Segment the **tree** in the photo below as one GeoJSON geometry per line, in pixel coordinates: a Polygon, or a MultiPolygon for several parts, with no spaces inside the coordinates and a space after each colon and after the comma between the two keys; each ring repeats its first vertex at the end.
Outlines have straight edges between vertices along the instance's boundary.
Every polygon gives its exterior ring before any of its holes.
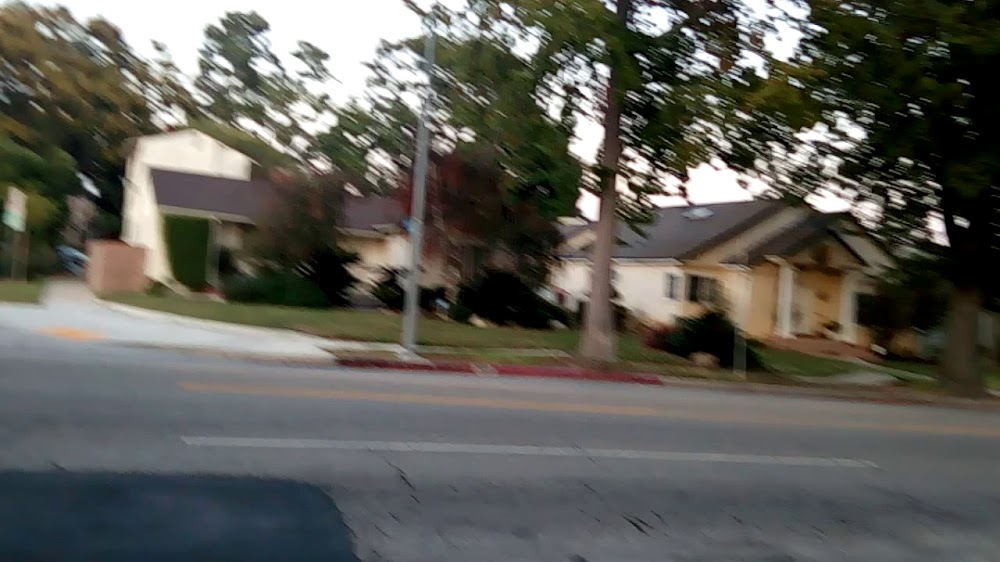
{"type": "MultiPolygon", "coordinates": [[[[507,197],[534,205],[549,218],[571,213],[578,198],[581,166],[568,150],[574,134],[575,116],[568,105],[565,111],[550,111],[550,100],[542,96],[528,61],[516,54],[515,46],[487,27],[473,25],[458,12],[435,9],[437,44],[432,79],[434,102],[429,118],[433,152],[449,154],[462,145],[492,146],[493,156],[510,177],[503,182],[507,197]]],[[[319,139],[331,162],[342,169],[363,167],[373,181],[395,186],[399,175],[411,169],[418,115],[411,109],[415,94],[426,90],[423,54],[426,37],[416,37],[393,43],[383,43],[369,67],[373,74],[365,97],[337,112],[338,124],[319,139]]]]}
{"type": "Polygon", "coordinates": [[[292,275],[308,279],[321,292],[327,305],[341,306],[348,302],[350,288],[358,281],[348,269],[359,260],[359,255],[338,248],[339,227],[343,224],[344,197],[351,197],[344,191],[348,179],[336,172],[318,175],[310,175],[300,172],[273,172],[272,190],[268,210],[258,221],[258,229],[254,251],[265,266],[277,270],[270,273],[272,280],[290,280],[292,275]]]}
{"type": "Polygon", "coordinates": [[[270,195],[268,210],[257,222],[258,228],[256,251],[263,260],[285,268],[295,268],[326,249],[336,248],[339,225],[343,224],[343,207],[346,179],[337,173],[311,175],[296,173],[273,173],[273,191],[270,195]]]}
{"type": "Polygon", "coordinates": [[[0,190],[5,194],[7,185],[13,185],[28,194],[28,208],[27,225],[36,241],[53,242],[56,236],[56,228],[63,222],[68,212],[66,196],[80,192],[80,181],[76,174],[76,165],[72,158],[57,149],[51,149],[48,153],[38,154],[10,140],[0,137],[0,190]]]}
{"type": "Polygon", "coordinates": [[[1000,165],[995,156],[1000,148],[1000,109],[995,102],[1000,86],[990,74],[1000,60],[999,15],[993,3],[934,0],[901,0],[893,2],[836,1],[799,2],[799,26],[804,35],[797,55],[782,73],[773,74],[750,107],[756,116],[765,116],[772,132],[757,131],[757,145],[746,152],[763,162],[775,154],[761,143],[798,156],[791,174],[779,167],[767,170],[769,176],[799,179],[802,191],[832,190],[879,209],[879,224],[903,240],[927,236],[929,212],[941,216],[947,235],[947,275],[952,284],[947,343],[942,363],[944,381],[956,394],[983,395],[983,378],[975,367],[977,314],[986,288],[996,284],[995,269],[982,267],[998,258],[994,220],[999,208],[996,187],[1000,178],[1000,165]],[[802,127],[811,127],[813,134],[804,138],[802,127]]]}
{"type": "Polygon", "coordinates": [[[876,283],[876,292],[871,295],[862,295],[859,300],[858,323],[872,330],[876,344],[889,349],[898,333],[913,328],[926,331],[939,327],[946,314],[950,284],[947,278],[945,264],[940,247],[932,243],[925,243],[908,254],[898,257],[892,269],[883,273],[876,283]]]}
{"type": "Polygon", "coordinates": [[[294,157],[279,150],[268,142],[243,129],[210,119],[201,118],[189,121],[187,125],[206,134],[220,142],[248,156],[267,171],[282,168],[293,168],[299,164],[294,157]]]}
{"type": "Polygon", "coordinates": [[[398,98],[380,99],[369,98],[363,102],[355,99],[333,111],[338,123],[325,132],[318,135],[314,143],[314,152],[326,160],[334,168],[357,178],[357,188],[379,193],[389,192],[396,187],[401,170],[409,169],[415,148],[417,115],[405,102],[398,98]]]}
{"type": "Polygon", "coordinates": [[[101,191],[103,207],[117,211],[121,203],[121,176],[125,165],[120,146],[129,138],[155,131],[150,104],[144,95],[146,81],[150,79],[146,63],[133,53],[117,28],[100,17],[81,24],[64,8],[42,8],[19,3],[0,6],[0,134],[38,153],[60,149],[74,159],[81,172],[93,180],[101,191]]]}
{"type": "Polygon", "coordinates": [[[315,93],[314,89],[329,81],[330,75],[326,67],[329,55],[311,43],[299,42],[297,50],[291,55],[300,68],[291,72],[271,47],[269,38],[270,24],[256,12],[228,12],[217,24],[206,27],[204,43],[199,53],[199,73],[194,83],[204,114],[231,127],[248,128],[287,149],[301,160],[305,160],[307,150],[312,144],[312,137],[303,126],[304,122],[328,111],[329,95],[315,93]]]}
{"type": "MultiPolygon", "coordinates": [[[[537,286],[546,280],[550,267],[557,259],[557,249],[562,240],[555,223],[540,210],[537,202],[511,197],[512,191],[509,184],[515,181],[502,166],[493,148],[487,145],[460,145],[456,151],[446,155],[434,154],[431,158],[432,169],[427,187],[427,220],[425,224],[425,252],[431,255],[460,258],[464,277],[469,277],[486,268],[501,269],[517,275],[531,286],[537,286]]],[[[412,176],[407,175],[397,194],[404,209],[409,210],[412,199],[412,176]]]]}
{"type": "Polygon", "coordinates": [[[610,266],[617,234],[617,218],[622,217],[634,224],[648,219],[652,196],[674,189],[674,180],[680,180],[680,195],[690,167],[721,155],[720,131],[721,101],[729,94],[730,84],[749,71],[743,56],[762,49],[762,23],[739,1],[696,2],[684,0],[590,0],[556,3],[539,0],[475,0],[472,11],[496,33],[506,36],[510,42],[527,41],[539,44],[529,63],[536,83],[551,103],[560,103],[602,122],[604,141],[586,187],[600,197],[600,215],[593,248],[591,296],[580,353],[587,359],[605,363],[616,356],[610,266]]]}

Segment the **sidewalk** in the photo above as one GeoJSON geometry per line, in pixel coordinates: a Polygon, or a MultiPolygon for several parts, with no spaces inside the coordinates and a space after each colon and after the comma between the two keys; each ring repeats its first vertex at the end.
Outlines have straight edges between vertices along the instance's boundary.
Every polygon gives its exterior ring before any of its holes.
{"type": "Polygon", "coordinates": [[[0,326],[81,342],[106,343],[127,346],[192,351],[251,359],[332,363],[335,357],[326,349],[330,342],[325,339],[285,330],[274,330],[203,321],[104,302],[97,299],[81,281],[73,279],[57,279],[47,282],[43,291],[41,304],[33,306],[0,304],[0,326]]]}
{"type": "MultiPolygon", "coordinates": [[[[288,330],[263,328],[199,319],[99,300],[78,280],[52,280],[45,286],[40,305],[0,304],[0,326],[76,341],[205,353],[244,359],[368,369],[433,372],[482,377],[503,376],[565,379],[678,387],[901,404],[921,404],[968,408],[1000,409],[999,400],[965,400],[889,385],[890,376],[883,373],[862,372],[836,377],[790,380],[790,385],[703,378],[682,372],[676,376],[637,372],[596,371],[571,365],[510,364],[499,357],[495,361],[485,357],[472,361],[457,359],[403,361],[397,358],[401,349],[398,344],[332,340],[288,330]]],[[[418,351],[446,357],[454,349],[432,347],[418,351]]],[[[534,349],[538,357],[563,358],[564,352],[534,349]]]]}

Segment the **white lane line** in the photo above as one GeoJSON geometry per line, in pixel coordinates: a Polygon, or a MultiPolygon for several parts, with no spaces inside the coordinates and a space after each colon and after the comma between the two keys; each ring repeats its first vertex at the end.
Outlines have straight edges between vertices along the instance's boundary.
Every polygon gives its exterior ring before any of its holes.
{"type": "Polygon", "coordinates": [[[570,457],[687,462],[774,465],[805,467],[879,468],[876,464],[867,460],[839,458],[694,452],[575,448],[567,447],[468,444],[424,442],[352,441],[313,439],[196,436],[184,436],[180,438],[187,446],[206,447],[294,449],[316,449],[385,452],[464,454],[519,456],[570,457]]]}

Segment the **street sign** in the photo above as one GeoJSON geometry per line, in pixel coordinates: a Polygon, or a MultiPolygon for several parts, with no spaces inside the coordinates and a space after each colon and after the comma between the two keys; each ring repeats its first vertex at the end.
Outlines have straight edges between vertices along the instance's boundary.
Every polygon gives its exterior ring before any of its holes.
{"type": "Polygon", "coordinates": [[[26,208],[27,198],[24,192],[12,186],[8,186],[4,208],[3,219],[3,224],[9,227],[16,232],[24,232],[26,225],[26,208]]]}

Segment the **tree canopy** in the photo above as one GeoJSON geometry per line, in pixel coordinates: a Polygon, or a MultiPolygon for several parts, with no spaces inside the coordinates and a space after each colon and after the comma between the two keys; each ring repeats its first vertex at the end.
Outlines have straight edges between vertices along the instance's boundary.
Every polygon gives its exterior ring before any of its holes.
{"type": "Polygon", "coordinates": [[[218,23],[205,28],[203,45],[199,52],[199,72],[194,81],[194,90],[202,113],[230,127],[247,128],[301,158],[312,143],[312,136],[306,127],[306,122],[329,111],[329,95],[316,91],[332,77],[326,66],[330,56],[310,42],[300,41],[291,56],[298,69],[291,69],[272,49],[269,36],[270,23],[257,12],[227,12],[218,23]]]}
{"type": "Polygon", "coordinates": [[[554,3],[537,0],[471,0],[469,18],[497,45],[534,45],[517,58],[525,61],[526,81],[534,95],[568,115],[579,115],[602,122],[605,137],[595,165],[582,185],[600,196],[601,209],[592,263],[592,287],[581,351],[586,358],[604,362],[614,359],[615,345],[610,270],[618,217],[633,223],[649,220],[653,195],[682,191],[690,168],[722,155],[719,131],[729,105],[724,103],[737,89],[731,85],[751,70],[742,60],[762,50],[763,21],[745,4],[737,0],[702,2],[650,0],[586,0],[554,3]]]}
{"type": "Polygon", "coordinates": [[[135,54],[116,27],[101,18],[79,23],[66,8],[33,7],[22,3],[10,3],[0,8],[0,134],[38,153],[59,149],[72,157],[82,173],[91,178],[102,192],[105,206],[116,210],[121,204],[120,176],[124,167],[121,148],[127,139],[157,130],[152,121],[152,107],[143,93],[150,77],[148,64],[135,54]]]}
{"type": "Polygon", "coordinates": [[[770,75],[747,107],[753,113],[731,134],[748,159],[756,159],[759,171],[781,189],[805,194],[827,190],[877,209],[877,222],[884,237],[905,247],[915,238],[928,238],[932,214],[940,217],[949,242],[945,253],[947,276],[954,287],[949,328],[950,338],[942,364],[947,380],[956,391],[966,394],[982,394],[984,383],[974,367],[976,319],[984,291],[996,284],[995,272],[981,266],[997,258],[995,217],[999,209],[996,187],[1000,171],[995,155],[998,148],[1000,113],[994,102],[1000,87],[989,73],[1000,60],[999,37],[993,32],[1000,27],[1000,15],[990,3],[935,0],[902,0],[890,3],[855,1],[824,1],[803,2],[787,16],[804,33],[796,57],[770,75]]]}

